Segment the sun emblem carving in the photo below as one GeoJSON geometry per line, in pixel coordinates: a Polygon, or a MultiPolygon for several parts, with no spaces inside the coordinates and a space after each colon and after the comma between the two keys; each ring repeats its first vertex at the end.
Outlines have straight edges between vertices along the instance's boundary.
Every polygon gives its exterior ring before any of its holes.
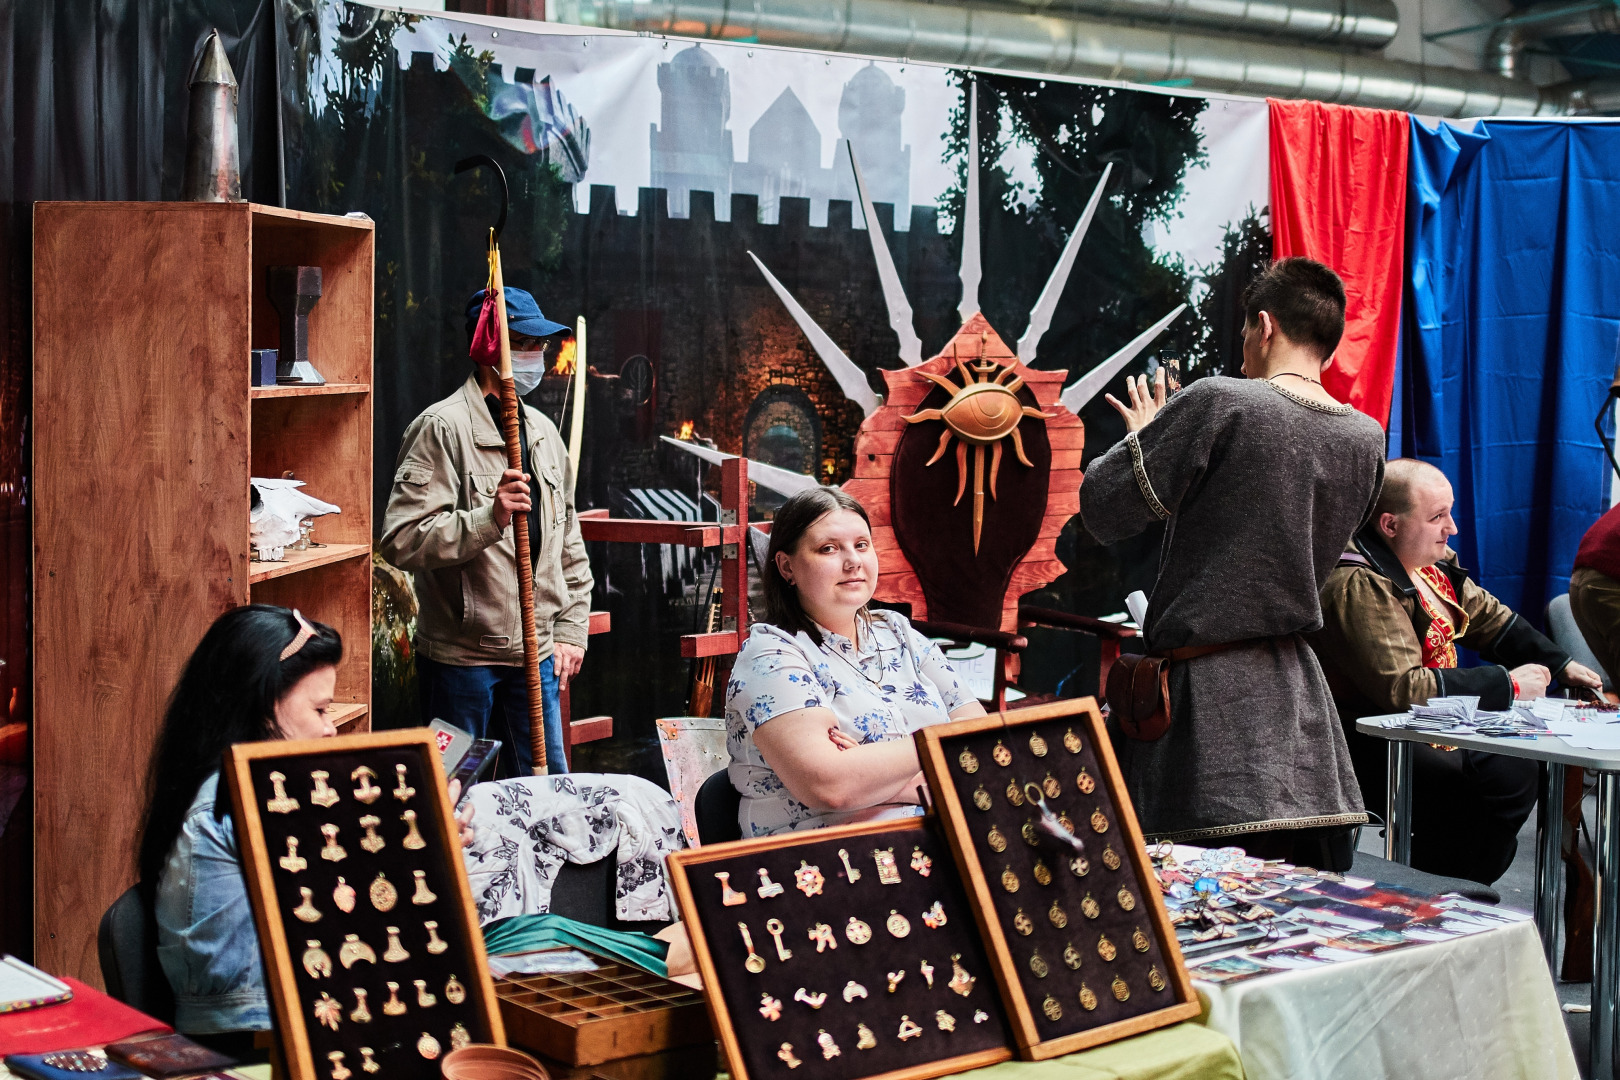
{"type": "Polygon", "coordinates": [[[916,371],[952,396],[942,408],[921,410],[904,418],[909,423],[940,419],[946,426],[935,452],[925,465],[932,466],[944,456],[953,438],[957,439],[958,487],[953,505],[959,505],[966,490],[969,446],[973,453],[973,552],[978,553],[983,522],[985,494],[994,499],[1005,439],[1011,438],[1015,454],[1022,465],[1033,467],[1025,453],[1018,427],[1026,417],[1050,419],[1054,416],[1022,404],[1015,393],[1024,384],[1011,365],[1004,366],[986,357],[968,362],[958,359],[956,366],[962,380],[960,385],[943,376],[920,369],[916,371]]]}

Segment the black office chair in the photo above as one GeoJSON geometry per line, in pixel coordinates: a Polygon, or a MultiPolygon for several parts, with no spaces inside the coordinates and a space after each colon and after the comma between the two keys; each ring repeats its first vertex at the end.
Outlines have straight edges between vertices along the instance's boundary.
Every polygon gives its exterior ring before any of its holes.
{"type": "Polygon", "coordinates": [[[694,801],[694,810],[700,842],[707,844],[739,840],[742,836],[738,818],[741,796],[729,779],[728,770],[723,767],[705,780],[701,785],[694,801]]]}
{"type": "Polygon", "coordinates": [[[158,936],[154,912],[137,884],[126,890],[105,912],[98,927],[98,955],[104,982],[109,995],[147,1015],[172,1025],[175,1015],[173,992],[157,956],[158,936]]]}

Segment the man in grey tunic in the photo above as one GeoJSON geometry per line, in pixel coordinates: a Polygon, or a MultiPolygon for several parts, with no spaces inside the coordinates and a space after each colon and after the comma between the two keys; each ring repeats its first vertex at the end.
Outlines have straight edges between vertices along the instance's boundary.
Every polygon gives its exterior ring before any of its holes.
{"type": "Polygon", "coordinates": [[[1144,628],[1149,649],[1170,656],[1171,728],[1155,742],[1116,738],[1119,760],[1144,831],[1149,837],[1241,845],[1252,854],[1341,871],[1350,867],[1355,826],[1366,821],[1348,751],[1324,675],[1301,635],[1322,626],[1319,591],[1350,537],[1370,514],[1381,486],[1385,439],[1379,424],[1330,397],[1319,381],[1343,335],[1344,285],[1330,269],[1310,260],[1291,257],[1275,264],[1245,292],[1244,379],[1207,376],[1166,400],[1163,376],[1151,392],[1144,377],[1129,382],[1130,405],[1109,399],[1127,420],[1127,436],[1088,468],[1080,490],[1083,524],[1099,542],[1114,543],[1139,533],[1158,519],[1168,522],[1144,628]],[[1183,660],[1175,650],[1201,651],[1183,660]]]}

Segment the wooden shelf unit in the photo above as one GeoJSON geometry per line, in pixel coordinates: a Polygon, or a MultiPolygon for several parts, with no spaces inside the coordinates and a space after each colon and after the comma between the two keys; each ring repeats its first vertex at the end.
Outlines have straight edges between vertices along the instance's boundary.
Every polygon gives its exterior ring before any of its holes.
{"type": "Polygon", "coordinates": [[[225,610],[251,601],[287,605],[338,629],[345,642],[332,719],[345,734],[370,730],[373,223],[248,204],[37,202],[34,212],[34,633],[35,963],[101,987],[95,935],[101,914],[135,878],[134,854],[149,755],[179,671],[208,626],[225,610]],[[310,358],[329,383],[320,387],[250,387],[250,349],[279,347],[279,319],[264,287],[266,266],[321,265],[324,294],[310,316],[310,358]],[[290,553],[286,564],[249,561],[249,476],[278,477],[288,470],[343,512],[316,520],[313,538],[329,547],[290,553]]]}

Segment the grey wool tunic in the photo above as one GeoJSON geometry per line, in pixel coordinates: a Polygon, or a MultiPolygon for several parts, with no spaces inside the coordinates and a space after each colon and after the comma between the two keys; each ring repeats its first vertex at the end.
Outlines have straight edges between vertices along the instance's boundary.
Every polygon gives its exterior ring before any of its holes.
{"type": "Polygon", "coordinates": [[[1382,484],[1385,439],[1379,424],[1348,406],[1329,407],[1265,381],[1207,376],[1174,395],[1153,421],[1106,452],[1086,470],[1080,492],[1083,524],[1098,541],[1112,544],[1136,535],[1160,518],[1168,521],[1144,630],[1151,650],[1243,642],[1236,647],[1170,665],[1172,726],[1157,742],[1115,739],[1120,764],[1146,836],[1186,841],[1277,829],[1356,824],[1366,821],[1347,747],[1322,669],[1301,635],[1322,627],[1319,591],[1355,529],[1369,516],[1382,484]]]}

